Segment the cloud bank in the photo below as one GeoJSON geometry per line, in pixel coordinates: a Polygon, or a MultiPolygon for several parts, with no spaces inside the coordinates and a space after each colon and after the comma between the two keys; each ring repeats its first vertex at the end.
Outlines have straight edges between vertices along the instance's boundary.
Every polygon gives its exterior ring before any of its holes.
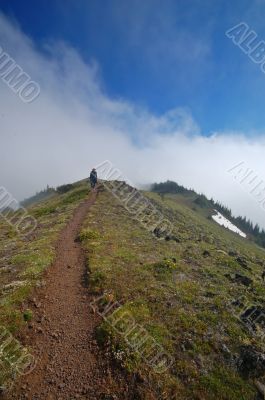
{"type": "Polygon", "coordinates": [[[104,91],[104,81],[100,73],[100,68],[95,59],[86,64],[76,50],[61,42],[44,43],[41,50],[22,32],[17,24],[0,13],[0,46],[41,86],[41,93],[33,103],[25,104],[0,78],[0,169],[1,173],[0,186],[5,186],[16,198],[21,199],[34,193],[47,185],[55,186],[87,177],[92,167],[108,159],[137,185],[169,179],[219,200],[230,207],[235,214],[246,215],[265,228],[265,214],[254,198],[241,187],[227,171],[243,160],[265,181],[265,136],[248,136],[243,132],[214,132],[210,137],[203,136],[190,110],[184,107],[177,107],[161,115],[155,115],[149,110],[120,98],[112,98],[104,91]]]}

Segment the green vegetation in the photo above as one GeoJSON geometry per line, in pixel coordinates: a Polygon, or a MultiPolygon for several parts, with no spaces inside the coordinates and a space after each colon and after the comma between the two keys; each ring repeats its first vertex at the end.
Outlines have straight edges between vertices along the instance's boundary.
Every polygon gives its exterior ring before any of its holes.
{"type": "MultiPolygon", "coordinates": [[[[113,310],[105,315],[97,331],[97,338],[100,344],[109,347],[115,359],[130,372],[138,376],[142,382],[142,398],[149,398],[150,389],[156,399],[240,399],[251,400],[255,398],[256,392],[252,379],[243,377],[238,367],[240,363],[244,365],[243,351],[248,346],[262,352],[262,338],[254,335],[237,316],[239,307],[233,304],[244,296],[243,306],[253,304],[263,307],[263,300],[265,292],[261,276],[264,251],[253,244],[226,230],[206,218],[204,210],[195,212],[190,206],[188,194],[187,203],[176,194],[144,193],[174,225],[173,236],[177,236],[180,241],[158,239],[139,224],[111,194],[105,191],[101,193],[85,222],[80,237],[88,258],[90,289],[96,298],[101,298],[97,307],[100,313],[109,304],[116,304],[113,310]],[[128,325],[133,322],[136,329],[154,340],[173,359],[173,363],[167,371],[162,374],[157,374],[144,355],[148,349],[144,348],[142,352],[133,350],[132,341],[135,337],[128,333],[128,325]],[[247,286],[235,280],[235,274],[251,278],[251,284],[247,286]]],[[[255,371],[254,375],[262,381],[262,376],[255,371]]]]}
{"type": "Polygon", "coordinates": [[[63,185],[62,185],[56,188],[56,190],[59,194],[63,194],[68,192],[73,189],[74,189],[74,185],[72,184],[65,184],[63,185]]]}
{"type": "Polygon", "coordinates": [[[50,199],[34,205],[27,211],[37,219],[38,227],[29,238],[21,236],[8,224],[2,219],[0,233],[1,237],[0,248],[0,253],[2,257],[0,265],[0,279],[1,285],[0,308],[1,312],[0,317],[0,324],[15,330],[23,319],[23,313],[16,312],[18,306],[28,294],[31,287],[36,285],[41,278],[42,273],[53,261],[55,253],[55,245],[60,231],[72,215],[74,210],[80,202],[88,193],[88,188],[86,184],[80,183],[71,191],[61,195],[57,194],[50,199]]]}
{"type": "MultiPolygon", "coordinates": [[[[264,250],[253,243],[219,226],[209,218],[212,211],[211,200],[170,182],[170,192],[163,186],[152,192],[143,192],[144,196],[172,223],[174,228],[169,237],[157,237],[146,229],[107,191],[101,191],[82,227],[79,238],[86,252],[90,291],[95,299],[95,307],[102,316],[102,320],[95,333],[99,343],[110,351],[116,361],[138,380],[140,387],[139,397],[145,399],[184,400],[189,399],[254,400],[256,395],[254,379],[265,382],[265,367],[257,363],[264,349],[261,323],[246,325],[246,313],[254,307],[258,316],[264,312],[265,289],[262,277],[264,266],[264,250]],[[162,350],[170,367],[164,368],[163,360],[155,363],[149,356],[155,348],[155,354],[162,350]],[[139,338],[144,338],[144,345],[140,345],[139,338]]],[[[42,273],[53,262],[58,235],[69,219],[78,205],[88,194],[87,182],[82,181],[69,185],[64,185],[30,207],[29,211],[38,221],[38,228],[29,237],[22,237],[9,225],[2,220],[0,224],[0,324],[14,334],[18,329],[31,321],[33,315],[26,301],[35,286],[42,285],[42,273]]],[[[12,369],[0,371],[0,386],[12,376],[12,369]]],[[[123,191],[129,195],[133,189],[123,184],[123,191]]],[[[151,214],[147,208],[147,220],[151,214]]]]}
{"type": "MultiPolygon", "coordinates": [[[[37,229],[31,234],[25,237],[19,235],[14,228],[2,219],[0,222],[0,328],[6,332],[11,332],[15,334],[17,330],[32,319],[32,312],[27,307],[26,301],[34,287],[42,284],[42,275],[44,270],[52,264],[55,256],[55,246],[60,232],[72,215],[75,209],[79,204],[88,194],[88,187],[86,183],[81,182],[74,185],[72,189],[64,194],[54,193],[45,200],[43,194],[41,202],[36,203],[35,195],[32,202],[29,198],[27,203],[33,205],[27,209],[29,214],[35,217],[38,223],[37,229]]],[[[0,386],[5,385],[10,377],[13,377],[16,360],[20,357],[20,353],[14,355],[11,350],[7,349],[9,351],[0,353],[0,364],[5,366],[0,371],[0,386]],[[12,364],[8,358],[8,357],[12,357],[12,364]]],[[[1,338],[0,346],[3,344],[3,338],[1,338]]],[[[14,348],[16,345],[14,338],[14,348]]]]}
{"type": "Polygon", "coordinates": [[[84,241],[88,239],[98,239],[100,238],[100,234],[97,231],[89,229],[84,229],[80,232],[79,237],[79,239],[82,241],[84,241]]]}
{"type": "Polygon", "coordinates": [[[23,314],[23,317],[25,321],[31,321],[33,317],[33,314],[31,310],[25,310],[23,314]]]}

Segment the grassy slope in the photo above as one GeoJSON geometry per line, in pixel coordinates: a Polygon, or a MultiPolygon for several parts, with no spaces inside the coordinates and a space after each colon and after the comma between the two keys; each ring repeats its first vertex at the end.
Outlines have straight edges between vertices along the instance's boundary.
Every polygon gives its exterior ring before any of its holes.
{"type": "Polygon", "coordinates": [[[143,398],[180,399],[254,399],[256,391],[250,374],[245,380],[240,375],[235,361],[240,359],[240,352],[243,346],[252,345],[259,349],[263,348],[261,340],[253,335],[235,316],[238,311],[231,305],[232,301],[245,295],[250,304],[263,304],[265,291],[261,276],[264,251],[256,246],[210,221],[202,213],[194,211],[172,196],[161,197],[153,193],[146,193],[174,223],[175,234],[181,242],[158,240],[135,221],[117,200],[105,190],[99,197],[84,225],[81,238],[87,251],[89,265],[91,288],[96,296],[103,293],[106,301],[117,300],[123,304],[118,313],[126,310],[140,326],[145,328],[150,334],[174,359],[174,364],[165,374],[156,374],[153,369],[148,367],[141,356],[135,353],[124,339],[124,335],[118,333],[104,320],[98,332],[98,340],[110,344],[114,356],[126,369],[140,377],[143,384],[142,393],[143,398]],[[248,287],[234,282],[224,275],[238,273],[252,278],[253,284],[248,287]],[[227,255],[232,251],[246,259],[249,270],[242,267],[236,260],[236,256],[227,255]],[[202,255],[205,250],[209,251],[209,256],[202,255]]]}
{"type": "MultiPolygon", "coordinates": [[[[88,193],[88,188],[86,183],[80,183],[74,186],[72,190],[62,195],[55,194],[50,199],[43,201],[28,208],[28,212],[37,219],[38,227],[29,237],[23,238],[8,223],[1,219],[0,224],[0,326],[8,329],[9,331],[14,332],[20,328],[31,319],[31,314],[25,307],[24,303],[33,288],[44,283],[41,279],[43,271],[53,262],[55,255],[55,246],[60,231],[65,225],[82,199],[86,197],[88,193]]],[[[5,379],[12,375],[12,364],[15,365],[15,359],[11,360],[12,354],[12,350],[8,348],[8,355],[6,351],[0,353],[0,366],[3,362],[3,367],[0,371],[0,386],[4,384],[5,379]]]]}

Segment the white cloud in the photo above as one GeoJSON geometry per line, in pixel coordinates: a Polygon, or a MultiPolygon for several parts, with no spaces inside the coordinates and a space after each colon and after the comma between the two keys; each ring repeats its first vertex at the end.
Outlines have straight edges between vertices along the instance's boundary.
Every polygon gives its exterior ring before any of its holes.
{"type": "Polygon", "coordinates": [[[46,43],[44,52],[40,52],[35,48],[34,43],[21,32],[19,28],[0,14],[0,44],[41,87],[41,94],[32,104],[24,104],[0,79],[0,137],[1,141],[0,154],[1,185],[5,186],[12,194],[20,199],[33,193],[48,184],[53,185],[74,181],[88,176],[90,168],[107,159],[112,161],[129,179],[137,183],[148,183],[167,179],[171,179],[221,201],[231,207],[235,213],[246,214],[265,228],[264,211],[260,208],[256,201],[237,184],[227,170],[237,163],[243,160],[262,177],[265,169],[264,153],[265,147],[265,136],[249,139],[241,133],[226,132],[216,133],[209,137],[203,137],[189,110],[178,108],[169,111],[160,117],[123,99],[112,99],[105,94],[101,80],[99,67],[93,59],[88,66],[76,51],[63,43],[46,43]]]}

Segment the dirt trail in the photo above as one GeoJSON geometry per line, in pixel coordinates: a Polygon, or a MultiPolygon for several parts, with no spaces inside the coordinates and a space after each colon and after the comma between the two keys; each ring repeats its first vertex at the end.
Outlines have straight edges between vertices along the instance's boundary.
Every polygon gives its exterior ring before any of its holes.
{"type": "Polygon", "coordinates": [[[97,346],[94,336],[95,328],[99,322],[97,315],[93,313],[89,305],[90,297],[85,282],[85,258],[79,243],[75,241],[85,216],[96,199],[97,193],[92,193],[89,198],[80,204],[73,217],[61,234],[57,248],[57,257],[55,263],[47,272],[44,278],[46,283],[44,288],[38,290],[32,303],[34,311],[34,318],[22,338],[24,344],[30,345],[38,359],[37,366],[30,375],[22,377],[14,391],[5,398],[10,399],[50,400],[91,399],[109,400],[134,398],[128,393],[128,386],[125,378],[119,370],[114,368],[97,346]]]}

